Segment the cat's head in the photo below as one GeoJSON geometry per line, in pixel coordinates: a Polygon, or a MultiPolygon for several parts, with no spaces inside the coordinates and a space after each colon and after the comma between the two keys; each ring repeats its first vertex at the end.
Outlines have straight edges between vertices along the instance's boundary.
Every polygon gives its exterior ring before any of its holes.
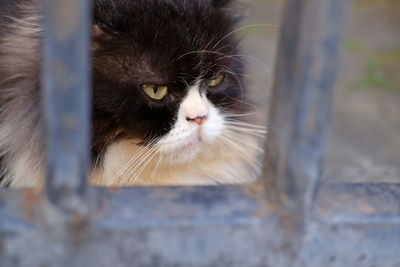
{"type": "MultiPolygon", "coordinates": [[[[95,24],[93,28],[93,67],[94,134],[93,149],[96,156],[101,155],[106,147],[116,141],[124,139],[143,145],[156,145],[161,153],[173,155],[174,161],[178,163],[184,163],[193,159],[207,147],[213,146],[235,129],[236,118],[235,114],[243,113],[246,108],[243,83],[241,79],[242,67],[239,57],[235,56],[236,50],[236,42],[233,37],[234,16],[230,12],[228,0],[199,0],[185,1],[181,0],[111,1],[97,0],[95,11],[95,24]]],[[[225,140],[224,146],[231,145],[225,140]]]]}

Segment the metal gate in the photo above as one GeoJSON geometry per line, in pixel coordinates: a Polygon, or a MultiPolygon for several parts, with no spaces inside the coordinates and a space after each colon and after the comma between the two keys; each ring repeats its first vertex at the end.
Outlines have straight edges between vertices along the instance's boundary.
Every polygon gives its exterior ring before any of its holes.
{"type": "Polygon", "coordinates": [[[324,184],[319,181],[328,133],[333,94],[342,40],[342,28],[345,18],[346,0],[287,0],[285,8],[277,61],[264,172],[259,183],[239,186],[130,188],[112,189],[88,187],[86,177],[89,161],[90,87],[89,58],[90,0],[44,0],[45,28],[43,82],[44,109],[46,113],[48,183],[43,193],[32,189],[0,191],[0,267],[35,266],[133,266],[137,267],[176,266],[239,266],[282,267],[301,266],[400,267],[400,184],[324,184]]]}

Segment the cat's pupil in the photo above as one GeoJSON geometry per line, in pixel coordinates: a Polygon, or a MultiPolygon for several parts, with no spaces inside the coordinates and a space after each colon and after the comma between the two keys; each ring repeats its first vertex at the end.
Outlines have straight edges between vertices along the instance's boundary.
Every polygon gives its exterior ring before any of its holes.
{"type": "Polygon", "coordinates": [[[153,86],[153,92],[156,96],[158,89],[159,86],[155,84],[153,86]]]}

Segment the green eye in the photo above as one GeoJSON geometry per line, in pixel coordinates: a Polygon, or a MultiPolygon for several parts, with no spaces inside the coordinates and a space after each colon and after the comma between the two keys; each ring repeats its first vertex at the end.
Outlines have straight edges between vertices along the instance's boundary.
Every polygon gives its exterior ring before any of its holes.
{"type": "Polygon", "coordinates": [[[150,97],[157,100],[160,100],[166,96],[168,92],[168,88],[167,86],[152,84],[143,84],[142,87],[144,92],[150,97]]]}
{"type": "Polygon", "coordinates": [[[209,85],[207,86],[213,87],[218,85],[222,83],[225,77],[225,75],[221,73],[222,74],[218,74],[215,78],[211,80],[207,83],[209,85]]]}

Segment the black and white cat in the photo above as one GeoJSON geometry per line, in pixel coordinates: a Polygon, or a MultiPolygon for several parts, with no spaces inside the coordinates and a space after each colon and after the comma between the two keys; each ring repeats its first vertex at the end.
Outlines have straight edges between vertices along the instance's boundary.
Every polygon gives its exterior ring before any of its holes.
{"type": "MultiPolygon", "coordinates": [[[[264,128],[245,121],[250,115],[242,73],[244,64],[235,56],[237,43],[233,37],[234,25],[237,18],[229,0],[95,0],[92,49],[93,67],[93,115],[92,166],[89,180],[96,185],[116,186],[139,185],[190,185],[249,182],[255,180],[258,172],[261,153],[260,142],[264,133],[264,128]]],[[[43,137],[41,125],[40,95],[41,35],[40,17],[36,1],[26,1],[21,7],[22,12],[7,23],[6,32],[1,38],[0,47],[0,147],[2,174],[2,185],[10,184],[15,187],[40,185],[44,182],[43,137]]]]}

